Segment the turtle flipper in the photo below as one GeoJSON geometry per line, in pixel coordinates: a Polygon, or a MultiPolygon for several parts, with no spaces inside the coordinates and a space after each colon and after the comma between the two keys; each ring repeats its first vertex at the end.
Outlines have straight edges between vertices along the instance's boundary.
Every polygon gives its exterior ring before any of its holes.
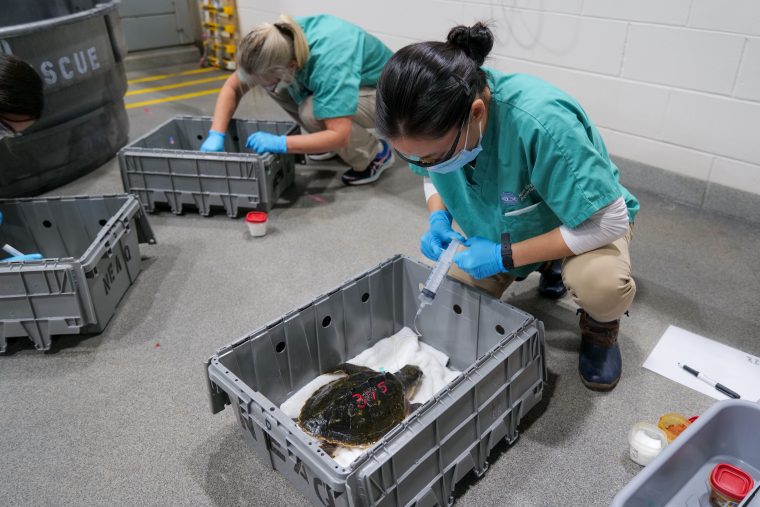
{"type": "Polygon", "coordinates": [[[326,453],[331,457],[335,458],[335,453],[339,447],[338,444],[332,443],[325,441],[320,445],[320,446],[322,450],[326,453]]]}
{"type": "Polygon", "coordinates": [[[404,418],[408,417],[419,409],[423,404],[421,403],[411,403],[408,399],[405,401],[404,414],[404,418]]]}
{"type": "Polygon", "coordinates": [[[342,372],[348,375],[352,375],[357,373],[368,372],[374,371],[368,367],[356,365],[349,363],[345,362],[336,366],[331,373],[342,372]]]}

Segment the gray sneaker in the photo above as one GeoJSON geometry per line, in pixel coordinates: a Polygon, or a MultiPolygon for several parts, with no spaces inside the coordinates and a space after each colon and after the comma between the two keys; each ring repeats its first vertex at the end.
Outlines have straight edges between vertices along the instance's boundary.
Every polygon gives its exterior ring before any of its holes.
{"type": "Polygon", "coordinates": [[[337,156],[336,152],[332,151],[328,151],[328,152],[308,154],[306,156],[308,160],[313,161],[324,161],[329,160],[337,156]]]}

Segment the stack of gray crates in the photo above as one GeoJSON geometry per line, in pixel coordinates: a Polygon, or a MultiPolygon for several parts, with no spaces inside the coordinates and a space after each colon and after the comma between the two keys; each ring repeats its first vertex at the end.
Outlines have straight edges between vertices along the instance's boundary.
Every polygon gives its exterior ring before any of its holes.
{"type": "Polygon", "coordinates": [[[299,127],[292,122],[232,119],[225,140],[224,152],[199,152],[201,145],[206,138],[212,123],[211,117],[180,116],[172,119],[128,145],[119,152],[119,162],[125,191],[138,195],[147,210],[154,213],[157,205],[168,206],[174,214],[181,214],[186,205],[195,206],[202,216],[210,215],[212,206],[223,207],[229,217],[237,217],[240,208],[269,211],[279,197],[294,181],[295,169],[295,154],[256,154],[245,150],[246,139],[254,132],[261,131],[279,135],[291,135],[299,132],[299,127]]]}
{"type": "Polygon", "coordinates": [[[450,504],[456,483],[473,470],[479,476],[487,470],[489,453],[500,441],[515,442],[519,421],[540,401],[546,379],[543,324],[532,316],[452,279],[445,279],[434,302],[421,315],[417,323],[425,342],[449,355],[451,367],[463,373],[347,468],[341,467],[320,448],[320,442],[305,434],[277,407],[314,378],[414,322],[419,288],[431,271],[429,267],[399,255],[218,351],[206,364],[212,412],[216,413],[231,405],[245,437],[259,457],[281,473],[314,504],[327,506],[392,505],[440,506],[450,504]]]}
{"type": "Polygon", "coordinates": [[[3,140],[0,144],[0,198],[34,195],[68,182],[106,162],[127,142],[129,127],[123,99],[127,88],[124,60],[127,52],[118,11],[119,1],[87,0],[56,0],[34,1],[0,0],[0,53],[12,54],[26,61],[36,70],[43,80],[45,106],[42,118],[24,132],[23,136],[3,140]]]}
{"type": "Polygon", "coordinates": [[[136,197],[129,195],[106,195],[100,196],[63,197],[0,200],[0,210],[3,214],[3,222],[0,226],[0,245],[8,244],[25,253],[40,253],[46,258],[36,261],[0,262],[0,352],[4,351],[9,337],[28,337],[40,351],[51,347],[51,336],[101,332],[113,316],[117,306],[137,277],[141,269],[140,243],[155,243],[152,230],[136,197]]]}

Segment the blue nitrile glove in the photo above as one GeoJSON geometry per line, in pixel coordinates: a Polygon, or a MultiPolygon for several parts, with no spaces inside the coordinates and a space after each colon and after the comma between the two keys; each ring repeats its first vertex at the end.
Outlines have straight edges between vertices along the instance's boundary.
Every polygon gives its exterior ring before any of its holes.
{"type": "Polygon", "coordinates": [[[458,239],[461,243],[465,241],[463,236],[451,228],[452,218],[451,214],[447,211],[443,210],[439,210],[430,214],[429,219],[430,228],[421,238],[420,245],[421,252],[428,258],[434,261],[438,260],[444,249],[448,247],[452,239],[458,239]]]}
{"type": "Polygon", "coordinates": [[[249,148],[258,154],[267,153],[281,154],[287,152],[286,135],[276,135],[265,132],[256,132],[248,137],[245,147],[249,148]]]}
{"type": "Polygon", "coordinates": [[[501,252],[501,245],[480,237],[470,237],[464,244],[468,249],[457,253],[454,257],[454,261],[458,267],[476,279],[481,279],[501,273],[506,273],[508,270],[504,268],[501,252]]]}
{"type": "Polygon", "coordinates": [[[4,259],[0,259],[0,263],[3,262],[12,262],[30,260],[38,260],[43,258],[41,254],[37,253],[28,254],[6,258],[4,259]]]}
{"type": "Polygon", "coordinates": [[[201,146],[199,151],[206,152],[220,152],[224,151],[224,142],[226,135],[220,132],[209,129],[208,136],[201,146]]]}

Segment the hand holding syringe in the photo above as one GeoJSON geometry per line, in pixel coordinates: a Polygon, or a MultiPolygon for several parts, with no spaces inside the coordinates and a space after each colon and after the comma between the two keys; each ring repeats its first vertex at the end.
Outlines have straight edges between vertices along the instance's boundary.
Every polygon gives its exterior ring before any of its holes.
{"type": "Polygon", "coordinates": [[[445,251],[440,256],[437,262],[419,294],[419,305],[417,313],[415,317],[415,329],[418,335],[422,336],[417,329],[416,321],[424,308],[432,303],[440,286],[445,278],[453,262],[454,257],[458,249],[462,243],[456,239],[452,239],[445,251]]]}

